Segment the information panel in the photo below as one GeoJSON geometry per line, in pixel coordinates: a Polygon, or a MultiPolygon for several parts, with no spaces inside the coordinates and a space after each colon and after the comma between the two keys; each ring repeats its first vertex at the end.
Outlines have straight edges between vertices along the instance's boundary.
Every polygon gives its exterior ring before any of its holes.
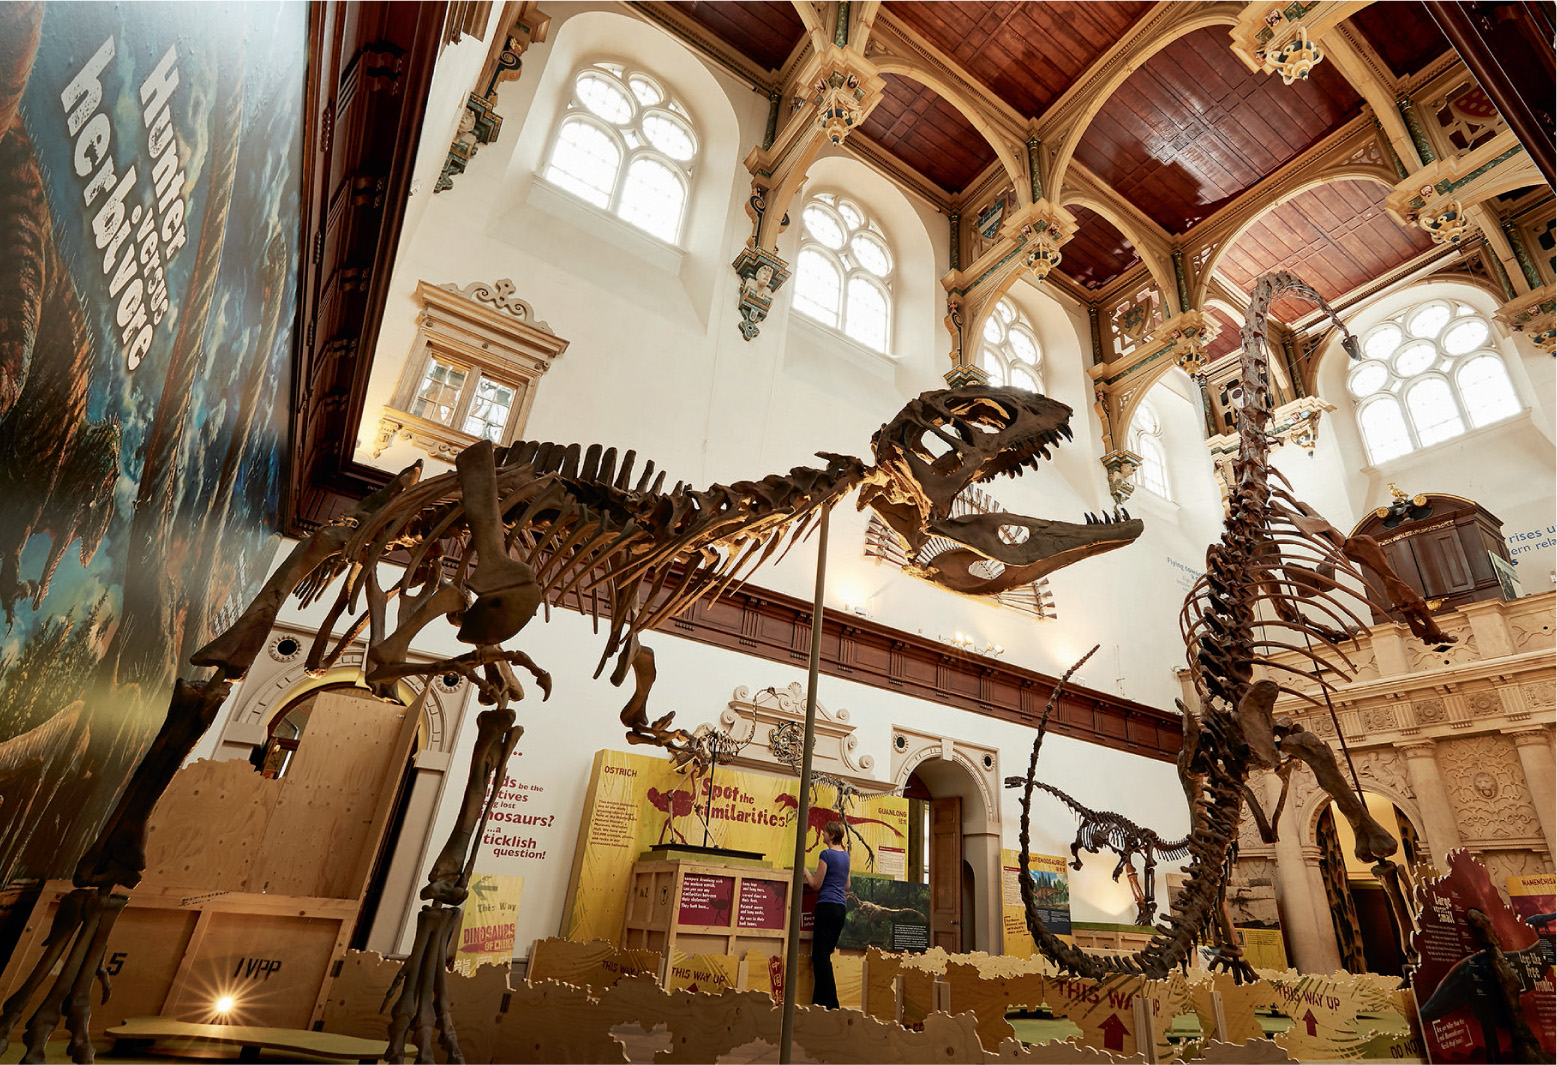
{"type": "Polygon", "coordinates": [[[734,877],[688,873],[683,879],[677,919],[677,924],[728,927],[731,922],[731,908],[734,895],[734,877]]]}
{"type": "Polygon", "coordinates": [[[763,880],[742,880],[736,923],[740,929],[780,930],[784,928],[787,905],[787,885],[780,882],[763,880]]]}

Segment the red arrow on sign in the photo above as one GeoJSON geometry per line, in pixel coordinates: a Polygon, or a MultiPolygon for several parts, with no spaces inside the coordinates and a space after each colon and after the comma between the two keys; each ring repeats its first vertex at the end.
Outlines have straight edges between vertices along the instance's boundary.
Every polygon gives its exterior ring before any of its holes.
{"type": "Polygon", "coordinates": [[[1104,1037],[1105,1049],[1112,1050],[1122,1050],[1124,1045],[1124,1037],[1128,1030],[1127,1026],[1121,1021],[1117,1014],[1111,1014],[1099,1025],[1104,1037]]]}
{"type": "Polygon", "coordinates": [[[1305,1013],[1302,1019],[1307,1029],[1308,1036],[1316,1036],[1318,1023],[1311,1009],[1305,1013]]]}

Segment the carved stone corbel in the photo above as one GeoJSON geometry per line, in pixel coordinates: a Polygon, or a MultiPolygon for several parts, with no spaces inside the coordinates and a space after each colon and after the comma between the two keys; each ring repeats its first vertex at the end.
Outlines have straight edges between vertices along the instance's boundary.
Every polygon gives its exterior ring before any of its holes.
{"type": "Polygon", "coordinates": [[[1557,312],[1557,287],[1548,284],[1504,303],[1494,314],[1494,319],[1509,333],[1524,333],[1540,348],[1550,354],[1557,354],[1557,312]]]}
{"type": "Polygon", "coordinates": [[[1367,4],[1353,0],[1316,0],[1287,4],[1257,0],[1247,5],[1230,32],[1233,52],[1253,71],[1279,74],[1287,86],[1307,78],[1314,67],[1324,59],[1324,53],[1316,41],[1367,4]]]}
{"type": "Polygon", "coordinates": [[[1189,310],[1170,318],[1154,329],[1148,336],[1152,347],[1166,346],[1178,365],[1191,375],[1199,373],[1206,362],[1206,346],[1220,334],[1221,325],[1215,318],[1201,310],[1189,310]]]}
{"type": "Polygon", "coordinates": [[[1100,460],[1107,472],[1109,491],[1115,503],[1122,504],[1133,494],[1135,487],[1132,479],[1142,460],[1140,456],[1127,450],[1116,449],[1105,454],[1100,460]]]}
{"type": "Polygon", "coordinates": [[[824,144],[839,145],[880,100],[885,83],[871,62],[856,51],[833,44],[810,59],[796,78],[793,91],[794,113],[769,146],[752,148],[744,162],[752,177],[752,191],[745,208],[753,226],[752,235],[732,265],[741,281],[738,305],[742,317],[738,326],[744,339],[756,338],[770,307],[773,295],[789,276],[788,264],[777,254],[777,239],[790,222],[789,207],[806,178],[809,167],[824,144]]]}
{"type": "Polygon", "coordinates": [[[541,11],[532,3],[509,3],[504,12],[505,25],[484,65],[475,90],[468,95],[465,110],[461,115],[455,139],[450,146],[444,166],[434,186],[434,194],[451,189],[455,175],[462,174],[481,146],[497,140],[502,126],[502,117],[495,111],[497,86],[501,83],[517,79],[522,65],[521,56],[532,43],[544,42],[552,18],[541,11]]]}
{"type": "Polygon", "coordinates": [[[1466,213],[1476,205],[1521,183],[1536,184],[1542,181],[1532,160],[1510,131],[1505,130],[1474,149],[1452,158],[1437,159],[1401,180],[1385,200],[1385,208],[1404,225],[1418,225],[1437,243],[1461,243],[1473,230],[1466,213]]]}

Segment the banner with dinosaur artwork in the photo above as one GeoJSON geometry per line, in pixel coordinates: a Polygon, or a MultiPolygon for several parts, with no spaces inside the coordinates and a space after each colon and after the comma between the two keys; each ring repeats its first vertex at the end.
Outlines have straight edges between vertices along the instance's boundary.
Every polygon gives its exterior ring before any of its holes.
{"type": "Polygon", "coordinates": [[[173,682],[189,656],[250,599],[274,552],[297,292],[302,111],[308,16],[305,4],[11,3],[0,5],[0,304],[0,820],[0,882],[70,875],[163,720],[173,682]]]}
{"type": "MultiPolygon", "coordinates": [[[[677,772],[668,757],[608,750],[596,752],[575,854],[562,928],[565,938],[580,941],[595,938],[616,942],[621,936],[632,866],[649,848],[676,843],[761,853],[774,869],[791,867],[799,789],[794,778],[718,767],[712,777],[692,778],[677,772]]],[[[843,805],[831,788],[820,786],[806,826],[808,864],[814,865],[822,846],[822,826],[842,816],[848,826],[854,868],[859,873],[881,872],[882,856],[907,845],[909,805],[902,796],[854,797],[843,805]]],[[[897,863],[895,879],[902,879],[903,863],[897,863]]]]}
{"type": "MultiPolygon", "coordinates": [[[[1071,915],[1066,858],[1050,855],[1030,855],[1028,873],[1034,885],[1040,914],[1047,929],[1069,942],[1071,937],[1071,915]]],[[[1004,848],[1001,852],[1004,954],[1019,957],[1028,957],[1036,951],[1036,945],[1027,927],[1025,910],[1020,893],[1021,870],[1018,851],[1004,848]]]]}

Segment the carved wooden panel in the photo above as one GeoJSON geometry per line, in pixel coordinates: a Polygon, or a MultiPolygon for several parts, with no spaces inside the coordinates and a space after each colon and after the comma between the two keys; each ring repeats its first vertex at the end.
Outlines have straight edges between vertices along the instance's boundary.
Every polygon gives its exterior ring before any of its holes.
{"type": "Polygon", "coordinates": [[[1082,138],[1074,157],[1172,233],[1182,232],[1307,149],[1359,112],[1362,100],[1332,64],[1320,64],[1309,79],[1286,86],[1277,78],[1251,72],[1229,50],[1225,26],[1201,28],[1174,41],[1132,74],[1100,110],[1082,138]]]}
{"type": "Polygon", "coordinates": [[[722,40],[734,47],[749,58],[770,70],[779,70],[805,32],[804,26],[792,3],[736,3],[693,0],[693,2],[675,2],[671,5],[701,24],[722,40]]]}
{"type": "MultiPolygon", "coordinates": [[[[1260,274],[1273,269],[1287,269],[1303,277],[1327,299],[1333,299],[1399,266],[1432,247],[1430,238],[1418,228],[1400,226],[1382,208],[1388,188],[1372,181],[1345,180],[1314,187],[1265,213],[1247,229],[1219,260],[1218,270],[1235,290],[1246,291],[1260,274]]],[[[1288,298],[1274,303],[1271,316],[1287,323],[1311,310],[1309,304],[1288,298]]]]}
{"type": "Polygon", "coordinates": [[[1078,228],[1072,239],[1064,245],[1060,270],[1088,289],[1098,289],[1140,262],[1140,256],[1131,241],[1104,217],[1085,207],[1073,206],[1068,208],[1076,220],[1078,228]]]}
{"type": "Polygon", "coordinates": [[[887,73],[882,98],[853,136],[863,135],[949,192],[959,192],[995,160],[995,149],[959,111],[931,89],[909,79],[887,73]]]}
{"type": "Polygon", "coordinates": [[[1370,4],[1352,16],[1349,21],[1364,37],[1397,77],[1406,77],[1415,73],[1449,48],[1449,43],[1423,4],[1417,0],[1393,0],[1389,3],[1370,4]]]}
{"type": "Polygon", "coordinates": [[[998,3],[890,2],[883,6],[1024,116],[1037,116],[1129,29],[1152,5],[1138,0],[1083,4],[1051,2],[998,3]]]}

